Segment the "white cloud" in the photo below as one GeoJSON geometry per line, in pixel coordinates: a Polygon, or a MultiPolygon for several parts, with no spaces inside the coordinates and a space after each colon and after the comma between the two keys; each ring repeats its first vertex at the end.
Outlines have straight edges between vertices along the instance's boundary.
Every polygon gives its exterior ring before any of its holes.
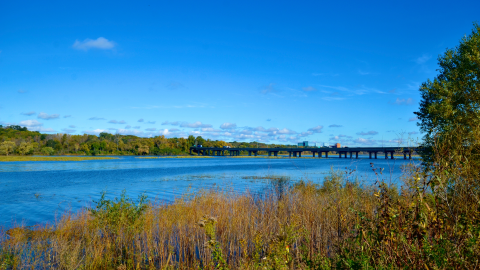
{"type": "Polygon", "coordinates": [[[361,145],[375,145],[376,143],[376,141],[375,140],[360,138],[353,140],[353,142],[361,145]]]}
{"type": "Polygon", "coordinates": [[[24,121],[19,122],[19,125],[24,126],[28,128],[35,127],[43,126],[44,125],[36,120],[26,120],[24,121]]]}
{"type": "Polygon", "coordinates": [[[148,129],[144,129],[147,131],[156,131],[156,128],[146,128],[148,129]]]}
{"type": "MultiPolygon", "coordinates": [[[[308,129],[308,131],[315,133],[321,133],[323,128],[323,126],[319,125],[318,126],[311,128],[308,129]]],[[[309,133],[308,135],[310,135],[309,133]]]]}
{"type": "Polygon", "coordinates": [[[89,134],[93,134],[92,135],[94,134],[97,135],[103,132],[108,132],[108,130],[100,129],[96,129],[94,130],[86,130],[82,132],[84,133],[89,134]]]}
{"type": "Polygon", "coordinates": [[[209,124],[202,124],[202,122],[198,121],[197,122],[191,123],[184,122],[180,124],[180,127],[197,128],[208,128],[213,126],[209,124]]]}
{"type": "Polygon", "coordinates": [[[131,127],[132,126],[129,125],[125,126],[125,129],[130,129],[131,127]]]}
{"type": "Polygon", "coordinates": [[[286,128],[282,129],[277,132],[280,134],[296,134],[297,132],[291,130],[286,128]]]}
{"type": "Polygon", "coordinates": [[[54,132],[56,131],[51,128],[43,128],[43,123],[41,123],[36,120],[25,120],[18,123],[20,124],[18,125],[27,127],[28,129],[32,131],[47,132],[54,132]]]}
{"type": "Polygon", "coordinates": [[[31,112],[22,113],[20,114],[30,116],[36,114],[34,111],[29,111],[31,112]]]}
{"type": "Polygon", "coordinates": [[[75,49],[87,51],[92,48],[97,49],[112,49],[115,47],[115,43],[106,39],[102,37],[100,37],[95,40],[89,39],[88,38],[83,41],[80,41],[76,40],[72,46],[75,49]]]}
{"type": "Polygon", "coordinates": [[[40,112],[37,117],[37,118],[46,120],[50,120],[59,118],[61,116],[58,114],[50,114],[50,115],[43,112],[40,112]]]}
{"type": "Polygon", "coordinates": [[[233,123],[225,122],[227,123],[223,123],[220,127],[222,129],[234,129],[238,126],[234,123],[233,123]]]}

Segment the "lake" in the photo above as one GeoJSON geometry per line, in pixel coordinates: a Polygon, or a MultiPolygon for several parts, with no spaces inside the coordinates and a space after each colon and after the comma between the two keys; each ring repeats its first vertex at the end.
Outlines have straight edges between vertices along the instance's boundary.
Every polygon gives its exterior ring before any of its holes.
{"type": "Polygon", "coordinates": [[[113,160],[98,160],[74,162],[49,161],[45,162],[0,162],[0,225],[10,227],[14,224],[32,225],[41,223],[52,222],[66,211],[77,211],[83,207],[88,207],[93,201],[98,199],[103,191],[107,191],[107,198],[112,198],[121,194],[122,190],[126,190],[128,196],[135,199],[144,192],[150,200],[156,199],[167,203],[187,193],[191,194],[201,189],[217,188],[231,193],[241,193],[246,191],[261,192],[269,185],[268,181],[254,178],[270,175],[287,176],[293,181],[305,180],[321,183],[331,169],[349,172],[355,170],[351,175],[368,184],[373,183],[377,178],[371,167],[371,161],[377,170],[383,170],[382,178],[393,183],[398,183],[402,172],[402,166],[411,162],[418,164],[420,160],[388,159],[369,159],[365,155],[357,159],[334,158],[280,158],[276,159],[215,157],[211,158],[174,158],[142,159],[129,156],[113,160]]]}

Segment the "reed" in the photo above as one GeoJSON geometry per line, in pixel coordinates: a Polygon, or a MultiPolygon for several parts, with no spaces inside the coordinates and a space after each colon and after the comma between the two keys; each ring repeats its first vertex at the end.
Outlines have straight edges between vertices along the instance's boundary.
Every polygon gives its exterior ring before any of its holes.
{"type": "Polygon", "coordinates": [[[109,157],[84,157],[62,156],[55,157],[49,156],[0,156],[0,162],[7,162],[28,161],[75,161],[96,160],[102,160],[117,159],[119,158],[109,157]]]}

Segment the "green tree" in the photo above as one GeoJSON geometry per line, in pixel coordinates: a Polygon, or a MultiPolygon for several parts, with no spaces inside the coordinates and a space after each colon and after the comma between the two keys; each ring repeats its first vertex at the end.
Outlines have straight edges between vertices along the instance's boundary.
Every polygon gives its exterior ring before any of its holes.
{"type": "Polygon", "coordinates": [[[55,150],[51,147],[45,147],[41,149],[41,152],[45,155],[53,155],[54,151],[55,150]]]}
{"type": "MultiPolygon", "coordinates": [[[[419,111],[414,113],[418,116],[420,130],[425,133],[423,144],[422,158],[427,164],[432,162],[434,144],[442,140],[442,134],[450,134],[460,128],[467,133],[480,124],[480,26],[475,23],[471,34],[462,38],[459,45],[453,49],[448,49],[443,55],[439,56],[438,61],[440,67],[438,70],[440,74],[431,81],[429,80],[421,85],[420,90],[422,98],[420,105],[419,111]]],[[[465,138],[464,144],[472,143],[465,138]]]]}
{"type": "Polygon", "coordinates": [[[14,142],[10,141],[4,141],[4,142],[0,144],[0,154],[8,156],[10,154],[15,150],[16,144],[14,142]]]}
{"type": "Polygon", "coordinates": [[[32,154],[34,149],[32,143],[26,142],[22,142],[18,148],[17,150],[21,155],[25,155],[32,154]]]}

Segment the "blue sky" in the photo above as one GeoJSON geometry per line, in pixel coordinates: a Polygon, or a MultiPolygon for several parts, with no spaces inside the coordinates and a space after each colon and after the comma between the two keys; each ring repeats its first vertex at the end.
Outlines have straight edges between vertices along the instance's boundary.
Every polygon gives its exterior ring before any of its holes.
{"type": "Polygon", "coordinates": [[[267,1],[87,1],[75,2],[1,1],[0,6],[0,125],[17,124],[46,133],[93,134],[104,132],[150,136],[184,137],[191,134],[213,139],[289,143],[307,140],[329,144],[337,142],[351,146],[380,145],[397,145],[397,140],[421,139],[413,112],[418,109],[420,84],[436,75],[438,55],[457,45],[462,37],[470,33],[474,22],[479,20],[480,1],[366,1],[329,2],[317,1],[289,2],[267,1]]]}

